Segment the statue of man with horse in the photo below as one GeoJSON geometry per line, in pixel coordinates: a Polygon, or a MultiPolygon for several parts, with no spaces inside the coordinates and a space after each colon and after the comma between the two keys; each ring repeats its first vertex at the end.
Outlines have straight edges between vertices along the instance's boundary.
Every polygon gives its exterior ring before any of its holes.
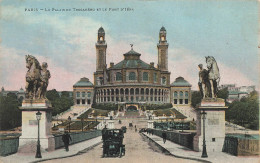
{"type": "Polygon", "coordinates": [[[26,91],[26,98],[29,99],[46,99],[46,92],[48,84],[48,81],[51,76],[49,70],[47,70],[48,65],[46,64],[48,63],[44,62],[41,67],[38,61],[34,56],[30,55],[26,55],[25,57],[26,61],[26,68],[28,68],[28,70],[26,74],[26,87],[25,85],[26,91]]]}
{"type": "Polygon", "coordinates": [[[200,71],[199,72],[199,81],[198,85],[199,85],[200,92],[203,98],[215,98],[217,97],[218,87],[220,79],[219,69],[216,61],[214,57],[210,56],[204,58],[206,58],[207,67],[207,71],[206,69],[203,69],[203,65],[201,64],[198,65],[200,71]]]}

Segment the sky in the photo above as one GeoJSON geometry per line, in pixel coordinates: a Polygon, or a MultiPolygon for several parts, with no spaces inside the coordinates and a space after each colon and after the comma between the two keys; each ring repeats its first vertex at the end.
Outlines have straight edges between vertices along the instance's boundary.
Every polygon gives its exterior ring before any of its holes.
{"type": "Polygon", "coordinates": [[[159,1],[153,0],[149,1],[116,1],[56,0],[21,0],[1,0],[0,11],[0,42],[0,86],[8,90],[17,90],[25,86],[25,75],[27,70],[25,66],[25,55],[29,54],[35,56],[40,63],[44,62],[48,63],[51,76],[48,89],[65,90],[72,91],[72,86],[82,77],[88,77],[93,83],[93,73],[95,72],[97,31],[102,26],[106,32],[107,52],[107,66],[111,62],[117,63],[123,59],[123,54],[131,49],[130,44],[134,44],[133,49],[141,54],[141,59],[147,63],[154,62],[156,66],[158,62],[157,46],[160,28],[164,26],[167,31],[167,42],[169,43],[168,56],[169,69],[172,83],[180,75],[192,84],[192,89],[196,90],[198,81],[198,70],[197,65],[201,63],[206,65],[205,56],[214,56],[218,64],[221,78],[219,84],[236,84],[237,86],[252,85],[258,86],[258,76],[259,72],[258,61],[258,2],[253,0],[223,0],[219,1],[207,0],[163,0],[159,1]],[[89,11],[78,11],[81,9],[89,9],[89,11]],[[66,9],[71,11],[60,11],[60,9],[66,9]]]}

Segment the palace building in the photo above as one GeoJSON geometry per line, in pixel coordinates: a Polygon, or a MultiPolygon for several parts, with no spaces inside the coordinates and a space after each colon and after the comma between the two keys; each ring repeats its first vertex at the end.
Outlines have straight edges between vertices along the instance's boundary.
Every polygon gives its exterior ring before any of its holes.
{"type": "Polygon", "coordinates": [[[158,64],[155,66],[154,62],[147,63],[141,60],[141,54],[133,50],[131,46],[131,50],[123,54],[124,59],[118,63],[111,62],[107,67],[106,58],[106,54],[107,44],[105,34],[105,30],[101,27],[98,31],[98,35],[96,45],[96,70],[94,73],[94,83],[92,84],[87,78],[83,78],[73,86],[74,96],[74,101],[75,105],[88,105],[94,102],[98,104],[101,103],[116,103],[122,105],[126,109],[130,106],[135,106],[139,109],[140,104],[148,103],[149,104],[160,104],[171,103],[174,105],[190,105],[191,86],[183,77],[178,77],[174,83],[170,84],[170,76],[171,74],[168,70],[168,46],[166,29],[162,27],[159,32],[159,42],[157,43],[158,55],[158,64]]]}

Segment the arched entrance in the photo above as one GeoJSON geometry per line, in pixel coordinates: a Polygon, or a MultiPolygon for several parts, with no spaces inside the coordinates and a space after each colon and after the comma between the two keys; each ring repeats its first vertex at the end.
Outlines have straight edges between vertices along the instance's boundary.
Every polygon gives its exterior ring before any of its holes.
{"type": "Polygon", "coordinates": [[[136,106],[135,105],[131,105],[127,107],[127,111],[137,111],[138,110],[136,106]]]}

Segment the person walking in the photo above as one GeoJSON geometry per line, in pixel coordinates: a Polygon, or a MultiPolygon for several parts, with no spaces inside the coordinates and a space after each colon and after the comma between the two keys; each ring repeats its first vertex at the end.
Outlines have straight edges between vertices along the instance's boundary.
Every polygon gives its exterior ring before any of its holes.
{"type": "Polygon", "coordinates": [[[164,145],[166,141],[166,138],[167,136],[165,131],[164,130],[162,134],[164,145]]]}
{"type": "Polygon", "coordinates": [[[68,132],[69,131],[65,131],[65,132],[62,137],[62,139],[64,143],[65,148],[68,153],[69,150],[69,142],[72,141],[72,140],[68,132]]]}

